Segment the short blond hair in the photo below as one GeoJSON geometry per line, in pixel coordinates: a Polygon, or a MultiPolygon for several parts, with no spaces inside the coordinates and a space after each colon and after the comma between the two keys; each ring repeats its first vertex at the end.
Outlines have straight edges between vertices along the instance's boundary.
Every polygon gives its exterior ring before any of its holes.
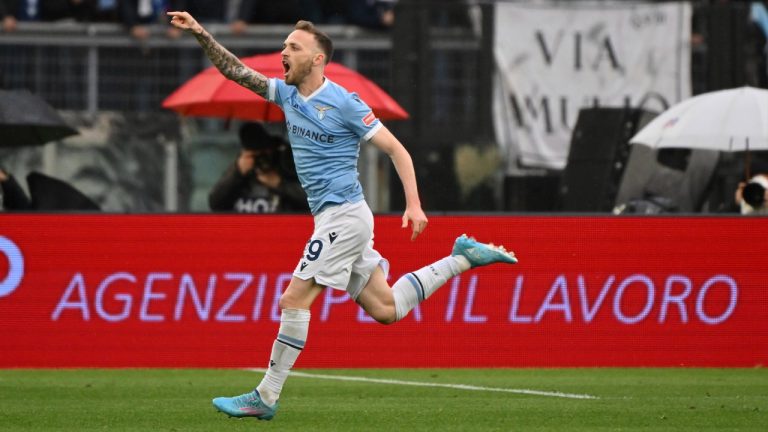
{"type": "Polygon", "coordinates": [[[325,55],[325,65],[330,62],[333,55],[333,44],[329,36],[325,33],[321,31],[310,21],[301,20],[296,23],[294,29],[305,31],[313,35],[318,44],[325,55]]]}

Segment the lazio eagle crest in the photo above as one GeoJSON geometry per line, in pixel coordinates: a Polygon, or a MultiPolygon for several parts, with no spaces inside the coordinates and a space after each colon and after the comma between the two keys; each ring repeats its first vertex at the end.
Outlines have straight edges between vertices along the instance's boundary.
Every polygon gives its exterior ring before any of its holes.
{"type": "Polygon", "coordinates": [[[317,111],[317,116],[319,120],[323,120],[324,119],[326,115],[326,111],[328,111],[334,109],[334,107],[329,106],[325,106],[315,105],[314,107],[318,112],[317,111]]]}

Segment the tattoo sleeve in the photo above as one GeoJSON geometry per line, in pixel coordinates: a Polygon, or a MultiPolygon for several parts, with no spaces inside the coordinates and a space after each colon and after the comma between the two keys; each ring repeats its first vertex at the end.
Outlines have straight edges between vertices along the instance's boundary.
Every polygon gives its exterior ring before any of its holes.
{"type": "Polygon", "coordinates": [[[239,58],[233,54],[216,41],[205,29],[200,33],[194,33],[196,38],[206,54],[212,62],[225,77],[245,87],[266,98],[267,96],[268,78],[262,74],[250,68],[241,62],[239,58]]]}

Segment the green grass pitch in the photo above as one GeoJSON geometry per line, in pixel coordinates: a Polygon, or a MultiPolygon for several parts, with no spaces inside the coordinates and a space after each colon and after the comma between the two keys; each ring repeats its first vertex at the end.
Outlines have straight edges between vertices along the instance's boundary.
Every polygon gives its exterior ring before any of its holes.
{"type": "Polygon", "coordinates": [[[596,399],[574,399],[552,396],[356,381],[340,381],[302,376],[288,378],[278,414],[272,422],[230,419],[214,410],[210,402],[212,396],[231,396],[245,392],[260,381],[261,373],[243,370],[185,369],[88,369],[0,370],[0,431],[221,431],[257,430],[286,431],[656,431],[768,431],[768,372],[764,369],[595,369],[403,369],[299,370],[308,374],[337,375],[407,381],[593,395],[596,399]]]}

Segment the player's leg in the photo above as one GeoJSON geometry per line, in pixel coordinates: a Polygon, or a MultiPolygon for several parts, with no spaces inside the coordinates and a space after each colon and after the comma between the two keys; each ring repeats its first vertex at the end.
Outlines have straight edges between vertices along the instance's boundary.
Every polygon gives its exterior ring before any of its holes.
{"type": "Polygon", "coordinates": [[[395,302],[392,290],[387,282],[385,272],[378,265],[371,275],[367,283],[355,300],[366,312],[370,316],[378,322],[384,324],[390,324],[396,322],[395,302]]]}
{"type": "Polygon", "coordinates": [[[296,360],[303,349],[307,338],[310,316],[310,306],[322,291],[323,287],[315,283],[314,279],[303,280],[294,276],[286,290],[279,300],[279,306],[281,310],[281,324],[272,350],[268,368],[262,381],[256,388],[266,404],[273,405],[277,402],[283,386],[296,360]]]}
{"type": "Polygon", "coordinates": [[[404,318],[412,309],[425,300],[449,279],[470,268],[469,262],[462,256],[448,256],[427,266],[405,275],[398,280],[390,287],[386,279],[385,273],[380,266],[375,268],[364,287],[356,298],[357,303],[373,318],[381,324],[391,324],[404,318]]]}
{"type": "Polygon", "coordinates": [[[360,205],[346,204],[327,208],[315,217],[315,227],[312,236],[308,242],[294,272],[291,282],[280,298],[281,318],[280,330],[274,343],[269,365],[266,374],[256,390],[263,402],[269,405],[276,405],[283,386],[296,360],[303,349],[307,338],[310,316],[310,306],[325,287],[346,286],[350,273],[349,269],[363,246],[355,244],[356,230],[362,230],[354,217],[355,211],[360,205]]]}
{"type": "Polygon", "coordinates": [[[390,288],[386,280],[385,272],[378,268],[372,272],[368,281],[355,300],[378,322],[386,324],[401,320],[414,308],[420,303],[428,298],[451,278],[471,268],[496,263],[516,263],[517,261],[513,254],[502,247],[477,242],[475,239],[462,235],[456,239],[451,255],[441,259],[427,266],[405,275],[396,281],[390,288]]]}
{"type": "Polygon", "coordinates": [[[364,201],[330,207],[315,216],[315,228],[293,273],[294,277],[279,302],[282,313],[280,329],[274,343],[268,369],[262,381],[254,391],[236,398],[219,398],[213,402],[220,410],[237,417],[252,416],[262,419],[272,419],[284,383],[303,348],[307,337],[310,316],[309,307],[325,287],[344,287],[348,285],[352,272],[352,266],[372,237],[373,217],[364,201]]]}
{"type": "Polygon", "coordinates": [[[309,308],[316,298],[322,291],[323,287],[315,283],[314,279],[303,280],[294,276],[286,290],[281,297],[279,303],[281,310],[281,322],[277,337],[273,345],[268,368],[263,379],[254,391],[235,397],[220,397],[213,400],[214,406],[220,411],[234,417],[255,417],[259,419],[268,420],[273,418],[278,407],[278,400],[283,386],[296,360],[303,349],[307,336],[310,318],[309,308]]]}

